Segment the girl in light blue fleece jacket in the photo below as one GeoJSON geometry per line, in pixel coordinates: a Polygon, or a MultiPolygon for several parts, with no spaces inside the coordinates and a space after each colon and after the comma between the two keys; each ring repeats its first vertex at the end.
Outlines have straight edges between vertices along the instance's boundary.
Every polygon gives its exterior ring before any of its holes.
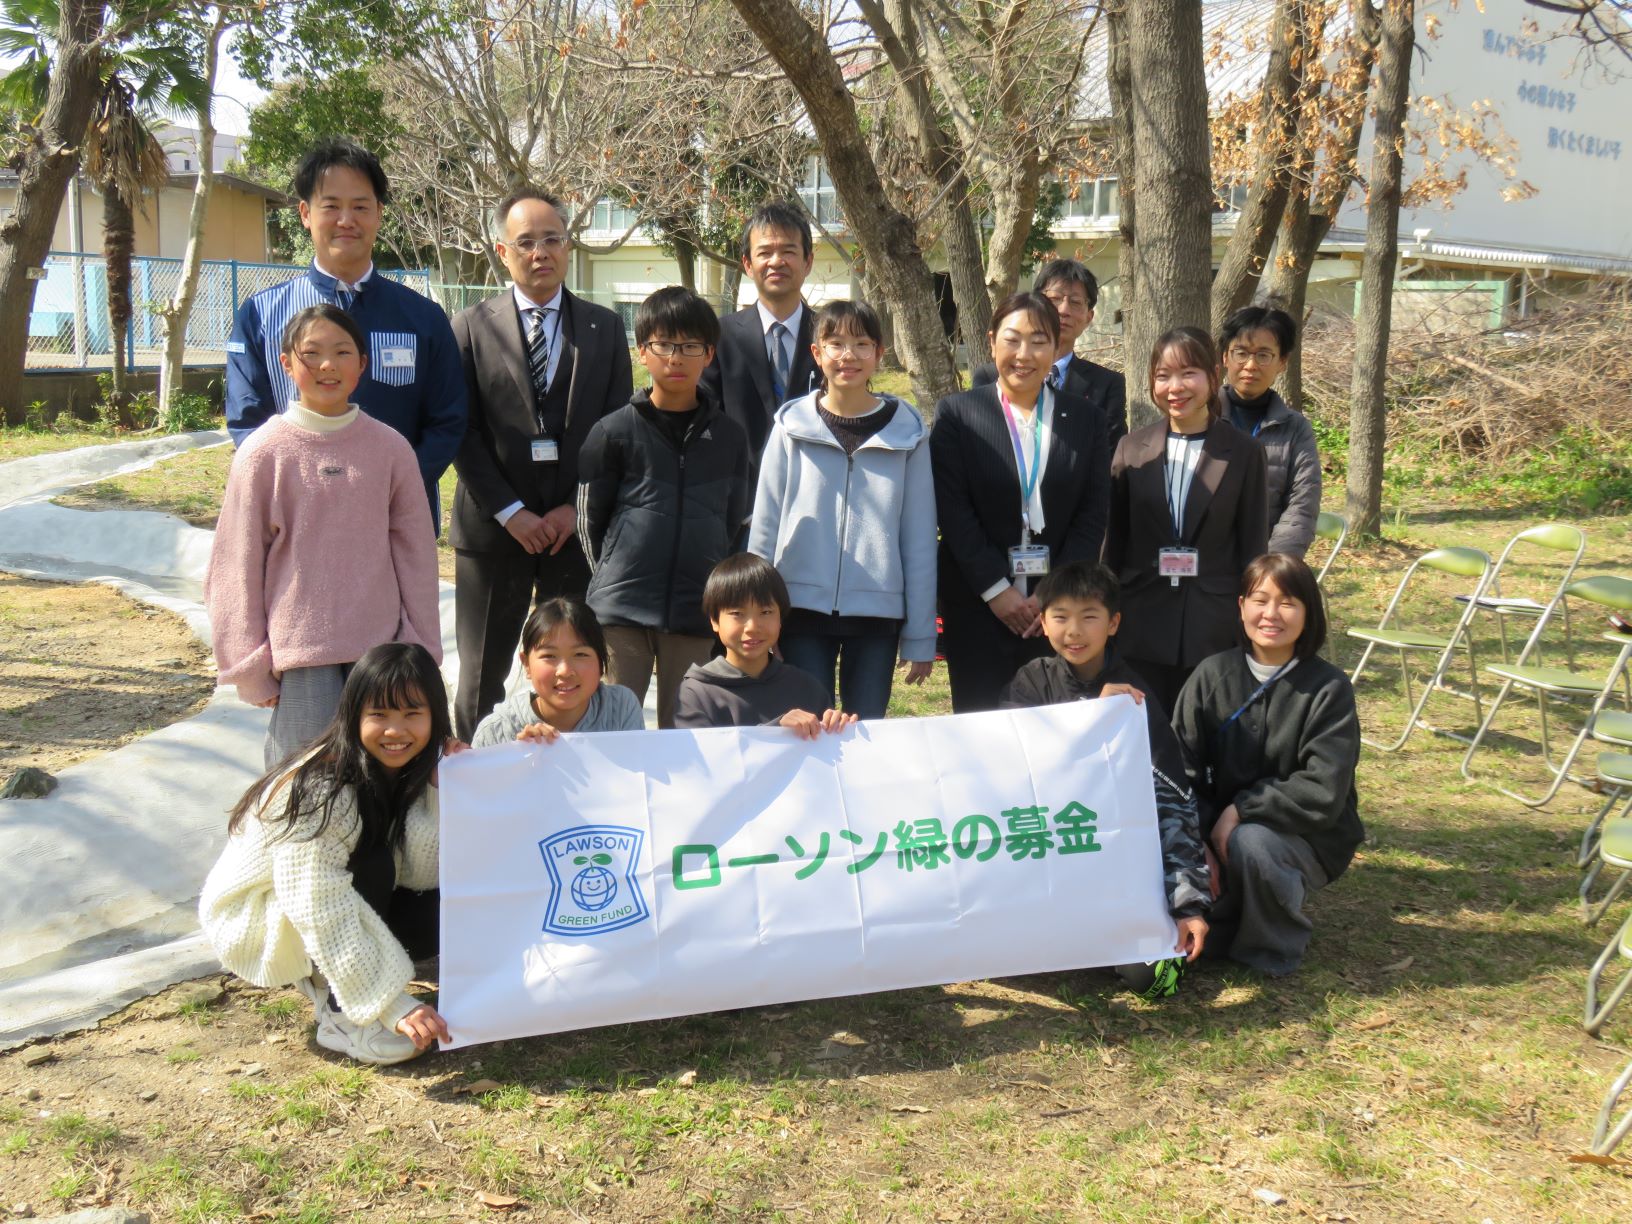
{"type": "Polygon", "coordinates": [[[878,315],[864,303],[830,301],[815,314],[812,351],[825,380],[823,388],[781,406],[761,462],[748,548],[773,564],[788,585],[793,607],[780,637],[784,661],[811,673],[822,683],[830,705],[868,720],[885,716],[898,654],[907,667],[905,681],[914,685],[929,677],[935,655],[936,513],[926,427],[912,404],[868,389],[884,348],[878,315]]]}

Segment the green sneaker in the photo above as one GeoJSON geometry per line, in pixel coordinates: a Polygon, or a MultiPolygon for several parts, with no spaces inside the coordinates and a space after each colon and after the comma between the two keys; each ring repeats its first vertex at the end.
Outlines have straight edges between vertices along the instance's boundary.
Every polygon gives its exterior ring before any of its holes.
{"type": "Polygon", "coordinates": [[[1141,999],[1152,1002],[1172,996],[1177,993],[1187,962],[1182,956],[1152,962],[1117,966],[1116,971],[1124,987],[1141,999]]]}

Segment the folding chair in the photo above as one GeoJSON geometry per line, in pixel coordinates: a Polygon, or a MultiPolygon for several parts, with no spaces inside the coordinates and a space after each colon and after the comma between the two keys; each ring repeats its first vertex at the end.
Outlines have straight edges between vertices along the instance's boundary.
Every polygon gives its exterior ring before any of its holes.
{"type": "MultiPolygon", "coordinates": [[[[1571,581],[1584,553],[1586,538],[1584,531],[1568,524],[1545,523],[1522,530],[1509,539],[1492,570],[1486,593],[1475,601],[1478,611],[1494,614],[1497,619],[1504,663],[1511,661],[1506,624],[1509,618],[1538,619],[1554,604],[1571,581]],[[1519,545],[1570,556],[1559,580],[1548,589],[1536,592],[1546,596],[1545,602],[1522,595],[1503,595],[1502,582],[1510,559],[1519,545]]],[[[1567,651],[1570,643],[1570,627],[1566,616],[1564,631],[1567,651]]],[[[1459,595],[1458,600],[1467,601],[1471,596],[1459,595]]]]}
{"type": "Polygon", "coordinates": [[[1332,546],[1317,575],[1317,585],[1322,583],[1345,542],[1348,530],[1348,522],[1345,516],[1332,512],[1321,511],[1317,515],[1315,533],[1318,538],[1332,542],[1332,546]]]}
{"type": "Polygon", "coordinates": [[[1476,719],[1482,712],[1474,643],[1468,628],[1479,596],[1484,593],[1492,563],[1489,555],[1480,550],[1462,547],[1436,548],[1416,558],[1407,570],[1376,629],[1348,629],[1348,636],[1368,643],[1350,678],[1357,685],[1374,650],[1380,645],[1398,650],[1405,701],[1410,710],[1403,732],[1391,744],[1362,736],[1362,743],[1389,753],[1402,748],[1416,727],[1451,735],[1426,723],[1421,714],[1435,690],[1474,701],[1476,719]],[[1442,631],[1404,628],[1397,611],[1415,576],[1424,569],[1472,581],[1469,601],[1465,602],[1453,629],[1448,635],[1442,631]],[[1409,652],[1435,652],[1435,667],[1420,696],[1414,699],[1408,661],[1409,652]],[[1473,687],[1467,693],[1450,686],[1444,679],[1457,648],[1466,648],[1473,687]]]}
{"type": "Polygon", "coordinates": [[[1615,1108],[1619,1099],[1632,1085],[1632,1061],[1629,1061],[1607,1093],[1596,1122],[1592,1142],[1592,1153],[1602,1156],[1609,1156],[1632,1129],[1632,1105],[1627,1109],[1618,1121],[1611,1125],[1615,1108]]]}
{"type": "MultiPolygon", "coordinates": [[[[1618,577],[1601,575],[1573,581],[1562,593],[1554,608],[1540,617],[1517,662],[1487,665],[1484,670],[1504,682],[1461,762],[1461,772],[1469,781],[1479,781],[1471,771],[1471,761],[1494,723],[1502,705],[1516,688],[1535,693],[1538,708],[1542,759],[1553,775],[1551,783],[1541,795],[1528,795],[1493,782],[1496,790],[1530,807],[1544,807],[1572,775],[1569,771],[1596,724],[1604,731],[1609,724],[1600,721],[1606,703],[1621,682],[1632,654],[1632,635],[1605,634],[1603,638],[1620,647],[1615,662],[1603,676],[1573,668],[1548,667],[1531,662],[1539,654],[1539,644],[1551,618],[1573,598],[1615,611],[1632,611],[1632,581],[1618,577]],[[1567,752],[1555,763],[1550,737],[1548,701],[1591,701],[1591,708],[1567,752]]],[[[1573,778],[1584,785],[1591,785],[1591,779],[1573,778]]]]}
{"type": "Polygon", "coordinates": [[[1591,969],[1587,981],[1583,1025],[1587,1033],[1597,1036],[1632,984],[1632,966],[1626,968],[1608,992],[1604,991],[1606,970],[1617,954],[1622,958],[1632,963],[1632,913],[1610,938],[1591,969]]]}
{"type": "MultiPolygon", "coordinates": [[[[1584,831],[1576,862],[1578,868],[1585,870],[1597,863],[1597,848],[1600,831],[1611,811],[1625,799],[1628,804],[1622,816],[1632,815],[1632,755],[1624,753],[1603,753],[1598,760],[1598,780],[1607,797],[1596,816],[1584,831]]],[[[1605,709],[1592,720],[1589,733],[1595,741],[1625,748],[1632,748],[1632,713],[1605,709]]],[[[1584,887],[1582,894],[1584,903],[1588,892],[1584,887]]]]}
{"type": "MultiPolygon", "coordinates": [[[[1583,879],[1579,892],[1582,905],[1583,919],[1587,926],[1595,926],[1622,893],[1632,877],[1632,819],[1623,818],[1603,825],[1594,862],[1591,869],[1583,879]],[[1591,900],[1592,889],[1605,867],[1618,868],[1619,874],[1601,899],[1595,902],[1591,900]]],[[[1632,758],[1622,754],[1612,754],[1622,759],[1613,767],[1624,776],[1632,776],[1632,758]]],[[[1600,764],[1601,775],[1605,767],[1600,764]]]]}

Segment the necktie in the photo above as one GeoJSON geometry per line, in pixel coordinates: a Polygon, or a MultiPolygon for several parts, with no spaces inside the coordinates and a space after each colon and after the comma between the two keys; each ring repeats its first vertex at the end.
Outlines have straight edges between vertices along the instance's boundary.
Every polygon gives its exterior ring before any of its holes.
{"type": "Polygon", "coordinates": [[[785,400],[790,371],[788,350],[785,342],[789,335],[787,328],[780,322],[772,323],[770,331],[773,352],[772,359],[773,393],[778,406],[785,400]]]}
{"type": "Polygon", "coordinates": [[[549,312],[541,307],[534,307],[529,312],[534,320],[528,344],[528,357],[529,375],[537,400],[541,403],[548,391],[549,385],[548,373],[550,353],[546,319],[549,312]]]}
{"type": "Polygon", "coordinates": [[[1063,379],[1061,369],[1056,365],[1051,367],[1046,379],[1047,385],[1053,390],[1057,391],[1063,386],[1063,379]]]}

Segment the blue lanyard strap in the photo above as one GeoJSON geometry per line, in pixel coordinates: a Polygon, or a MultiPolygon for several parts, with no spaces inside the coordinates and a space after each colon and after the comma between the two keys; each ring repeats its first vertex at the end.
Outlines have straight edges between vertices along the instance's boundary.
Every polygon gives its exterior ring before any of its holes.
{"type": "Polygon", "coordinates": [[[1294,658],[1281,666],[1268,678],[1261,683],[1253,692],[1220,727],[1221,732],[1226,729],[1232,724],[1278,680],[1292,666],[1296,659],[1294,658]]]}
{"type": "Polygon", "coordinates": [[[1022,495],[1022,515],[1029,520],[1029,507],[1040,476],[1040,452],[1042,429],[1043,392],[1041,388],[1034,409],[1032,440],[1032,459],[1028,470],[1017,423],[1006,394],[1000,391],[1000,402],[1003,409],[1015,454],[1022,495]]]}

